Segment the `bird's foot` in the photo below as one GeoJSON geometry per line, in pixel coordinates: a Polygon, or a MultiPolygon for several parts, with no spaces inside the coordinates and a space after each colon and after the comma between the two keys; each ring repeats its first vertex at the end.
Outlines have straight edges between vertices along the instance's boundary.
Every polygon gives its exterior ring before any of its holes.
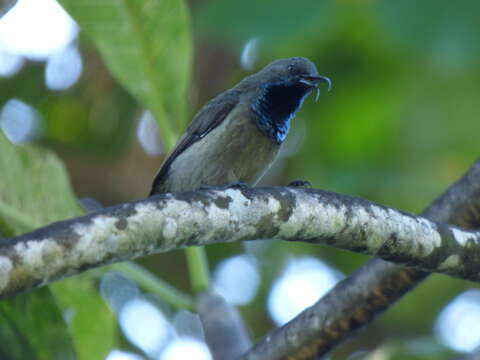
{"type": "Polygon", "coordinates": [[[246,189],[251,187],[247,184],[243,182],[237,181],[238,182],[227,183],[229,184],[217,185],[203,185],[198,189],[201,190],[217,190],[238,189],[246,189]]]}
{"type": "Polygon", "coordinates": [[[239,181],[237,181],[224,185],[227,187],[225,188],[242,189],[246,189],[251,187],[247,184],[247,183],[239,181]]]}
{"type": "Polygon", "coordinates": [[[310,182],[309,181],[301,180],[295,180],[291,182],[287,185],[287,187],[291,187],[308,188],[312,188],[312,186],[310,182]]]}

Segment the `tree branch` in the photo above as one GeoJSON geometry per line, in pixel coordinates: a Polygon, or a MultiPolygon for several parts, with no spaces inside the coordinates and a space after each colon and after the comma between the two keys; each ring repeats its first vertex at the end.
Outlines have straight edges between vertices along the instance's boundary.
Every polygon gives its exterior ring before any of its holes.
{"type": "MultiPolygon", "coordinates": [[[[290,358],[295,359],[309,359],[325,355],[335,346],[345,340],[357,330],[371,322],[375,316],[383,311],[422,281],[429,273],[393,264],[374,258],[347,278],[339,283],[327,294],[311,307],[307,309],[290,322],[268,334],[240,359],[251,360],[290,358]]],[[[480,227],[480,159],[469,170],[466,174],[428,207],[422,214],[430,219],[444,223],[451,223],[466,228],[480,227]]]]}
{"type": "Polygon", "coordinates": [[[381,257],[388,260],[475,281],[480,280],[480,233],[460,229],[371,203],[361,199],[319,190],[277,187],[271,188],[233,189],[158,195],[147,199],[103,209],[82,217],[56,223],[26,234],[0,242],[0,296],[13,295],[20,291],[47,284],[53,280],[72,275],[89,268],[159,252],[164,252],[190,246],[255,239],[277,239],[324,244],[381,257]]]}
{"type": "Polygon", "coordinates": [[[211,353],[214,360],[235,359],[251,347],[251,342],[249,338],[247,329],[245,327],[242,319],[236,308],[232,305],[228,304],[221,296],[212,291],[207,291],[198,295],[196,301],[196,309],[200,317],[205,334],[205,338],[211,353]]]}

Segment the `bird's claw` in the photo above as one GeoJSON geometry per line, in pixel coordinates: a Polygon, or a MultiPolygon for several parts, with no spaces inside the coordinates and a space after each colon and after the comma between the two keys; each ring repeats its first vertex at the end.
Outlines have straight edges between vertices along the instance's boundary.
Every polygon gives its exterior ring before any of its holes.
{"type": "Polygon", "coordinates": [[[225,185],[227,186],[227,188],[241,189],[245,189],[250,188],[250,187],[247,183],[239,181],[225,185]]]}
{"type": "Polygon", "coordinates": [[[310,182],[309,181],[301,180],[295,180],[291,182],[286,186],[291,187],[307,188],[311,188],[312,186],[310,182]]]}

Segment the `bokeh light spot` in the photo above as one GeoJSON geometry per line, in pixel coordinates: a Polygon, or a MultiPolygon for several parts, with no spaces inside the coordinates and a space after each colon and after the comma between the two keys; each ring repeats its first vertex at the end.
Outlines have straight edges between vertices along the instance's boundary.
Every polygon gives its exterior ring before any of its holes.
{"type": "Polygon", "coordinates": [[[240,62],[242,67],[247,71],[251,71],[254,69],[256,61],[257,61],[258,45],[258,39],[254,38],[253,39],[249,39],[245,44],[242,50],[240,58],[240,62]]]}
{"type": "Polygon", "coordinates": [[[20,56],[9,52],[4,49],[2,44],[0,42],[0,76],[5,77],[13,76],[15,74],[20,70],[23,64],[23,58],[20,56]]]}
{"type": "Polygon", "coordinates": [[[5,50],[13,54],[20,55],[35,60],[43,60],[67,45],[76,37],[78,31],[78,27],[68,14],[65,12],[55,0],[19,0],[0,20],[0,43],[3,44],[5,50]]]}
{"type": "Polygon", "coordinates": [[[125,276],[118,272],[109,272],[103,276],[100,282],[100,292],[103,297],[113,312],[118,313],[125,304],[137,298],[139,294],[139,290],[136,284],[125,276]]]}
{"type": "Polygon", "coordinates": [[[10,99],[4,106],[0,114],[0,127],[6,136],[12,143],[17,144],[24,143],[32,140],[38,135],[40,127],[40,116],[34,108],[27,104],[17,99],[10,99]]]}
{"type": "Polygon", "coordinates": [[[160,358],[162,360],[175,360],[184,359],[207,360],[211,360],[212,357],[208,348],[205,344],[195,339],[187,337],[181,337],[176,339],[169,343],[163,352],[160,358]]]}
{"type": "Polygon", "coordinates": [[[256,296],[260,282],[260,278],[257,267],[254,261],[250,256],[244,255],[239,255],[222,261],[217,267],[214,274],[214,289],[228,302],[237,305],[243,305],[248,303],[256,296]]]}
{"type": "Polygon", "coordinates": [[[148,301],[138,298],[124,305],[120,311],[119,318],[119,322],[122,330],[129,341],[150,356],[156,356],[168,340],[170,333],[170,325],[158,308],[148,301]]]}
{"type": "Polygon", "coordinates": [[[45,74],[45,80],[46,84],[49,89],[59,91],[67,89],[75,83],[79,79],[82,69],[82,62],[80,54],[75,46],[68,46],[49,57],[46,65],[45,74]]]}
{"type": "Polygon", "coordinates": [[[475,290],[471,289],[461,294],[449,303],[441,312],[437,319],[435,326],[435,331],[441,342],[447,346],[457,351],[464,352],[469,352],[480,346],[480,290],[475,290]]]}
{"type": "Polygon", "coordinates": [[[163,151],[163,147],[158,126],[151,112],[147,111],[144,111],[139,120],[137,131],[137,137],[140,144],[146,153],[151,156],[156,156],[160,155],[163,151]]]}
{"type": "Polygon", "coordinates": [[[136,354],[119,350],[115,349],[108,354],[108,355],[105,360],[144,360],[144,357],[141,356],[136,354]]]}
{"type": "Polygon", "coordinates": [[[341,273],[318,260],[314,258],[307,257],[291,261],[286,267],[283,274],[277,279],[272,288],[268,300],[268,310],[272,318],[277,325],[283,325],[297,315],[302,311],[316,302],[338,282],[342,277],[341,273]]]}

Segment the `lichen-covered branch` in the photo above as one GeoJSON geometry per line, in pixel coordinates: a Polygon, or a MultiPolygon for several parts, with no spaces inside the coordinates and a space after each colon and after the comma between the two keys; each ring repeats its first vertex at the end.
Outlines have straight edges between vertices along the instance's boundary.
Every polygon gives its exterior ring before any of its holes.
{"type": "Polygon", "coordinates": [[[277,187],[273,188],[232,189],[159,195],[143,200],[103,209],[80,218],[59,222],[20,236],[0,242],[0,296],[11,295],[96,266],[159,252],[164,252],[189,246],[257,239],[277,239],[325,244],[380,257],[391,261],[414,266],[424,270],[441,272],[462,278],[476,281],[480,279],[480,233],[465,230],[431,221],[356,198],[319,190],[277,187]]]}
{"type": "MultiPolygon", "coordinates": [[[[429,273],[393,264],[377,259],[373,259],[338,284],[315,304],[304,311],[287,324],[269,333],[240,359],[246,360],[295,359],[310,359],[320,357],[326,354],[334,347],[345,340],[357,330],[371,322],[379,314],[422,281],[429,273]]],[[[464,228],[480,228],[480,161],[477,161],[461,179],[454,184],[441,196],[430,205],[422,214],[427,217],[438,222],[455,224],[464,228]]]]}

